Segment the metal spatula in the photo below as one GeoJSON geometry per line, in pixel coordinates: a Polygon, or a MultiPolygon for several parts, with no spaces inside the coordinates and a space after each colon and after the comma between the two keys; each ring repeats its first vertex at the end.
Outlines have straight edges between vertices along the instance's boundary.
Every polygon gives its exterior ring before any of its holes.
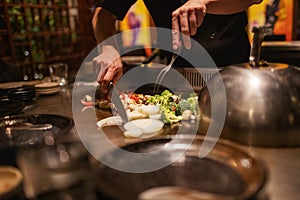
{"type": "Polygon", "coordinates": [[[119,91],[111,81],[108,87],[108,91],[110,96],[111,96],[111,100],[112,102],[115,106],[117,110],[117,112],[120,116],[123,122],[128,122],[128,117],[123,104],[121,100],[119,95],[119,91]]]}

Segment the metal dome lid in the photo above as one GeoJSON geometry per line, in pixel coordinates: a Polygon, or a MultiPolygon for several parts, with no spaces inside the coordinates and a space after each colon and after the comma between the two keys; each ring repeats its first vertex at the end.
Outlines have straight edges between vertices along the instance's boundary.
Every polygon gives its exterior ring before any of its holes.
{"type": "MultiPolygon", "coordinates": [[[[253,29],[254,36],[249,63],[238,64],[226,67],[220,71],[221,79],[225,87],[226,95],[226,117],[221,137],[229,139],[243,144],[256,146],[273,147],[283,147],[300,146],[300,72],[299,68],[283,63],[270,63],[260,60],[260,48],[264,35],[269,34],[269,27],[258,27],[253,29]]],[[[202,115],[206,120],[201,120],[199,126],[199,132],[205,133],[211,121],[211,105],[209,92],[206,86],[199,94],[199,106],[202,115]]],[[[219,78],[212,78],[207,84],[214,88],[214,85],[220,84],[219,78]]]]}

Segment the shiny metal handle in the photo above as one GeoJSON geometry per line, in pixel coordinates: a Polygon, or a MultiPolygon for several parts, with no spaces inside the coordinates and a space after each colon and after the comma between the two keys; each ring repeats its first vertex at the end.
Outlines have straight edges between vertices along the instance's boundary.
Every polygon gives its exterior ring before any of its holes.
{"type": "Polygon", "coordinates": [[[16,131],[18,132],[19,131],[44,131],[49,130],[53,128],[52,124],[35,124],[27,123],[29,124],[24,123],[23,125],[17,126],[10,126],[5,128],[5,133],[7,137],[11,139],[13,138],[12,133],[16,131]]]}
{"type": "Polygon", "coordinates": [[[259,27],[253,27],[252,32],[254,33],[249,60],[249,62],[250,66],[254,68],[263,65],[261,62],[260,58],[261,50],[261,45],[263,41],[265,36],[273,34],[272,33],[272,27],[270,26],[261,26],[259,27]]]}
{"type": "Polygon", "coordinates": [[[9,131],[15,130],[13,131],[17,130],[32,131],[41,131],[48,130],[53,128],[52,124],[33,124],[31,125],[26,125],[16,126],[6,127],[6,130],[11,130],[9,131]]]}

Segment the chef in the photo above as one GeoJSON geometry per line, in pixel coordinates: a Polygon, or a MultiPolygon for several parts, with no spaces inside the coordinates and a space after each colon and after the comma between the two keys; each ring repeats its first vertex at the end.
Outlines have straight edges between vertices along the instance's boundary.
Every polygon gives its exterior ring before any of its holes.
{"type": "MultiPolygon", "coordinates": [[[[192,48],[190,36],[202,45],[212,58],[217,66],[220,67],[236,63],[247,62],[249,57],[250,45],[246,30],[247,20],[246,9],[253,4],[259,4],[263,0],[143,0],[157,27],[173,29],[170,43],[175,51],[182,44],[187,51],[192,48]],[[184,37],[179,37],[178,31],[183,33],[184,37]]],[[[104,41],[117,33],[116,26],[116,20],[123,20],[127,12],[137,0],[99,0],[92,21],[95,36],[98,43],[104,41]]],[[[109,44],[102,45],[101,54],[93,59],[93,65],[97,67],[101,68],[97,80],[105,93],[110,81],[116,82],[122,75],[122,64],[119,53],[115,45],[109,44]],[[111,62],[111,58],[118,58],[111,62]]],[[[165,42],[166,38],[162,38],[158,37],[158,42],[165,42]]]]}

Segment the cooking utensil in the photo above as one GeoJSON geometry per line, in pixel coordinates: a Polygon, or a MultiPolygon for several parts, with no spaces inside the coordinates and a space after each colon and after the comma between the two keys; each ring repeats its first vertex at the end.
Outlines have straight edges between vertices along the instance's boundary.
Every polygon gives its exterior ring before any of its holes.
{"type": "Polygon", "coordinates": [[[178,48],[175,54],[173,54],[170,62],[166,67],[161,70],[156,79],[154,88],[153,93],[153,94],[157,94],[158,89],[159,89],[161,83],[165,76],[171,68],[173,65],[173,64],[181,52],[183,47],[184,46],[180,43],[178,48]]]}
{"type": "Polygon", "coordinates": [[[108,88],[109,94],[111,96],[111,100],[115,107],[116,107],[117,111],[121,118],[123,122],[128,122],[128,117],[123,104],[121,100],[119,95],[120,95],[119,91],[118,91],[115,86],[111,81],[108,88]]]}
{"type": "Polygon", "coordinates": [[[71,118],[63,116],[50,114],[26,114],[28,115],[23,115],[7,116],[0,119],[0,164],[7,165],[16,165],[16,156],[19,149],[26,147],[36,147],[51,142],[55,142],[55,140],[59,135],[66,134],[71,129],[73,125],[73,121],[71,118]],[[13,126],[14,127],[23,126],[26,124],[32,126],[35,130],[29,129],[28,131],[26,126],[24,129],[18,130],[14,130],[13,126]],[[7,127],[10,127],[9,132],[7,132],[7,127]],[[42,129],[38,128],[42,124],[42,129]],[[53,126],[50,129],[50,123],[53,126]],[[41,130],[46,128],[48,130],[41,130]]]}
{"type": "Polygon", "coordinates": [[[7,134],[8,132],[11,133],[11,131],[40,131],[52,129],[52,124],[37,124],[25,123],[17,126],[7,127],[6,126],[6,130],[7,134]]]}
{"type": "MultiPolygon", "coordinates": [[[[220,139],[211,152],[204,158],[198,158],[199,150],[204,141],[202,136],[198,136],[188,148],[188,150],[174,162],[168,166],[154,171],[142,173],[129,173],[116,170],[100,163],[96,171],[96,184],[100,194],[107,198],[127,200],[128,199],[133,200],[138,199],[139,195],[152,188],[169,187],[182,187],[188,190],[196,190],[201,197],[208,200],[233,199],[248,199],[256,195],[262,187],[265,181],[265,170],[261,163],[246,153],[235,147],[231,144],[222,142],[220,139]]],[[[187,138],[175,138],[179,142],[171,143],[171,138],[162,137],[131,144],[123,147],[124,150],[135,153],[154,153],[158,150],[162,149],[159,153],[165,161],[170,159],[180,151],[187,146],[187,138]]],[[[104,159],[108,159],[119,165],[125,165],[129,167],[133,167],[137,165],[147,165],[147,163],[141,163],[136,159],[130,159],[119,154],[118,151],[113,151],[104,156],[104,159]]],[[[159,162],[162,160],[152,160],[152,163],[159,162]]],[[[205,142],[213,142],[211,139],[205,142]]]]}
{"type": "Polygon", "coordinates": [[[0,118],[0,149],[4,149],[21,147],[42,144],[47,136],[55,137],[60,134],[63,134],[69,131],[73,125],[73,120],[70,118],[58,115],[44,114],[36,114],[32,115],[21,115],[9,116],[0,118]]]}
{"type": "Polygon", "coordinates": [[[155,57],[159,55],[160,51],[160,49],[159,48],[155,48],[150,56],[145,59],[142,63],[143,64],[147,64],[153,61],[155,57]]]}
{"type": "MultiPolygon", "coordinates": [[[[300,71],[297,67],[282,63],[270,63],[260,60],[260,45],[265,34],[269,32],[267,27],[259,27],[253,29],[254,35],[254,44],[252,47],[249,63],[239,64],[226,67],[220,71],[222,83],[218,77],[213,77],[208,83],[212,90],[217,89],[217,84],[224,84],[226,95],[224,102],[227,108],[226,117],[221,137],[226,138],[244,144],[249,145],[269,147],[283,147],[300,146],[300,71]]],[[[207,87],[200,92],[199,99],[199,107],[201,111],[202,119],[199,125],[199,133],[205,134],[207,129],[213,122],[211,114],[211,106],[210,95],[207,87]]]]}
{"type": "Polygon", "coordinates": [[[267,64],[266,62],[260,59],[261,49],[261,45],[263,40],[266,35],[271,35],[273,31],[271,26],[264,26],[260,27],[253,27],[252,31],[254,34],[253,39],[253,43],[251,47],[251,50],[249,60],[249,65],[253,68],[262,66],[267,64]]]}

